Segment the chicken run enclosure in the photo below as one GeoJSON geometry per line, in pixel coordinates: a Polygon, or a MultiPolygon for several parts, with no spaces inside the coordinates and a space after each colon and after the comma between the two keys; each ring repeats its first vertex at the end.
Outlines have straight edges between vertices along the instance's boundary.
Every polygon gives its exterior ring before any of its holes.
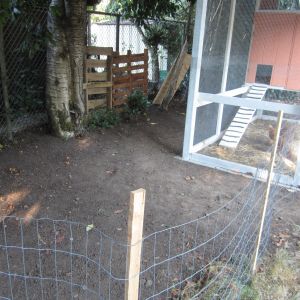
{"type": "MultiPolygon", "coordinates": [[[[281,162],[285,165],[280,173],[276,172],[275,176],[283,186],[300,187],[300,81],[300,11],[295,8],[283,10],[279,1],[241,1],[237,0],[225,1],[198,1],[193,50],[193,54],[183,153],[183,159],[190,162],[217,169],[247,175],[254,175],[257,167],[269,161],[270,157],[269,147],[274,139],[274,129],[277,112],[284,111],[284,118],[279,141],[279,149],[289,140],[290,151],[284,156],[277,156],[277,165],[281,162]]],[[[260,179],[265,180],[268,172],[261,172],[260,179]]]]}

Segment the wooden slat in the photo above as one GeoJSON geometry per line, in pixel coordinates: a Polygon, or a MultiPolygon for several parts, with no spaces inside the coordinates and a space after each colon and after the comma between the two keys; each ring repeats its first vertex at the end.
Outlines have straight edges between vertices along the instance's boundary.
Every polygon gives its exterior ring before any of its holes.
{"type": "Polygon", "coordinates": [[[133,80],[145,79],[144,78],[144,73],[135,73],[131,75],[133,80]]]}
{"type": "Polygon", "coordinates": [[[130,83],[128,82],[125,83],[113,84],[113,89],[130,88],[130,83]]]}
{"type": "Polygon", "coordinates": [[[94,82],[90,83],[84,84],[84,89],[99,88],[107,88],[112,87],[112,82],[94,82]]]}
{"type": "Polygon", "coordinates": [[[117,106],[125,104],[127,102],[127,98],[123,98],[119,99],[116,100],[115,98],[113,101],[113,106],[117,106]]]}
{"type": "Polygon", "coordinates": [[[143,52],[143,54],[125,55],[123,55],[116,57],[113,58],[113,64],[118,64],[122,63],[135,62],[145,61],[145,55],[143,52]]]}
{"type": "Polygon", "coordinates": [[[107,99],[105,98],[102,99],[88,100],[87,103],[88,110],[94,109],[100,107],[102,107],[106,106],[107,102],[107,99]]]}
{"type": "Polygon", "coordinates": [[[111,56],[113,53],[113,48],[109,47],[101,47],[87,46],[86,49],[86,53],[89,55],[102,55],[111,56]]]}
{"type": "Polygon", "coordinates": [[[140,64],[142,65],[134,65],[130,66],[118,67],[114,66],[113,69],[113,73],[122,72],[137,70],[143,69],[144,70],[149,67],[145,64],[140,64]]]}
{"type": "Polygon", "coordinates": [[[115,84],[129,82],[131,77],[130,76],[129,74],[128,76],[124,76],[118,77],[113,78],[113,83],[115,84]]]}
{"type": "Polygon", "coordinates": [[[98,73],[94,72],[95,73],[86,73],[86,79],[88,82],[91,81],[106,81],[107,79],[107,72],[98,73]]]}
{"type": "Polygon", "coordinates": [[[138,81],[132,82],[132,87],[143,87],[145,83],[144,80],[142,80],[138,81]]]}
{"type": "Polygon", "coordinates": [[[117,92],[115,92],[113,96],[115,97],[113,98],[128,97],[130,93],[128,89],[127,91],[117,92]]]}
{"type": "Polygon", "coordinates": [[[86,68],[106,68],[107,66],[107,61],[105,60],[88,59],[87,59],[86,58],[85,65],[86,63],[86,68]]]}
{"type": "Polygon", "coordinates": [[[90,95],[106,94],[108,93],[108,89],[106,88],[88,88],[87,90],[87,94],[90,95]]]}

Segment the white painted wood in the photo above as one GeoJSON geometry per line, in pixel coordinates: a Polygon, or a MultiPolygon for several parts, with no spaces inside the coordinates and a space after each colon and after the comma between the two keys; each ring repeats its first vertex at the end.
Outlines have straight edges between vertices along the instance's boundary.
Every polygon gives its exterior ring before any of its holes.
{"type": "Polygon", "coordinates": [[[220,93],[220,95],[234,97],[240,95],[242,95],[248,92],[250,86],[246,85],[248,86],[245,86],[232,90],[227,91],[220,93]]]}
{"type": "Polygon", "coordinates": [[[260,7],[261,1],[262,0],[257,0],[256,3],[256,11],[258,11],[260,7]]]}
{"type": "MultiPolygon", "coordinates": [[[[233,148],[233,149],[237,147],[245,132],[248,126],[251,122],[256,111],[256,110],[252,109],[250,110],[246,108],[242,107],[238,110],[238,111],[231,124],[225,133],[219,145],[224,147],[233,148]],[[239,136],[232,137],[232,132],[239,132],[239,136]],[[236,126],[240,126],[240,130],[236,131],[235,125],[236,126]]],[[[247,94],[246,93],[246,97],[250,97],[252,99],[262,100],[267,90],[267,86],[260,86],[254,85],[252,86],[251,86],[247,94]],[[257,88],[261,89],[260,90],[260,94],[255,96],[251,95],[252,91],[257,88]]]]}
{"type": "Polygon", "coordinates": [[[187,160],[192,149],[194,141],[194,136],[196,119],[197,103],[197,97],[199,90],[200,75],[201,71],[204,39],[205,35],[207,6],[208,0],[198,0],[196,6],[196,12],[194,32],[193,46],[192,55],[192,59],[190,75],[189,94],[187,106],[187,110],[186,117],[184,138],[183,151],[183,158],[187,160]]]}
{"type": "Polygon", "coordinates": [[[300,116],[300,105],[293,105],[273,102],[261,101],[253,99],[236,97],[230,97],[218,94],[211,94],[198,92],[197,105],[198,105],[204,102],[209,103],[221,103],[241,107],[239,106],[255,109],[261,109],[261,110],[277,112],[283,110],[285,113],[300,116]]]}
{"type": "MultiPolygon", "coordinates": [[[[230,58],[232,42],[233,33],[235,18],[236,4],[236,0],[231,0],[230,14],[229,19],[229,23],[227,37],[225,52],[223,71],[221,86],[221,93],[225,92],[227,88],[228,74],[230,62],[230,58]]],[[[216,135],[220,135],[222,125],[224,106],[224,104],[219,104],[218,112],[218,116],[216,130],[216,135]]]]}
{"type": "Polygon", "coordinates": [[[224,134],[224,130],[222,133],[221,131],[220,135],[216,135],[213,136],[193,146],[191,153],[195,153],[214,143],[220,139],[220,136],[221,135],[224,134]]]}
{"type": "MultiPolygon", "coordinates": [[[[242,175],[248,177],[252,177],[257,174],[258,179],[265,182],[268,174],[267,170],[263,170],[253,167],[242,164],[221,159],[197,153],[191,153],[189,158],[189,162],[203,166],[234,174],[242,175]]],[[[275,173],[273,177],[273,182],[275,182],[282,186],[290,188],[298,188],[294,184],[294,178],[290,176],[286,175],[278,174],[275,173]]]]}
{"type": "Polygon", "coordinates": [[[294,176],[294,184],[296,187],[300,187],[300,147],[298,148],[297,159],[297,163],[294,176]]]}

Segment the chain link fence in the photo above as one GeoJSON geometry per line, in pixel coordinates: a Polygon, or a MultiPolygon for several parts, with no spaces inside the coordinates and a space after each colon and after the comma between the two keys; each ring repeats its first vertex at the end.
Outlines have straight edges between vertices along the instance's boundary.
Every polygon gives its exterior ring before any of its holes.
{"type": "MultiPolygon", "coordinates": [[[[17,15],[15,19],[7,22],[3,28],[3,46],[4,61],[6,66],[8,98],[5,100],[3,89],[3,80],[1,80],[0,91],[0,137],[6,138],[17,132],[21,131],[27,128],[40,125],[47,122],[47,115],[45,99],[46,73],[46,50],[49,37],[47,29],[47,16],[48,8],[34,5],[30,8],[17,15]]],[[[116,15],[94,12],[88,12],[88,28],[87,32],[88,44],[103,47],[113,47],[115,51],[119,51],[122,54],[126,54],[129,49],[133,54],[138,53],[143,53],[146,46],[144,43],[143,38],[137,27],[131,22],[116,15]]],[[[172,51],[171,51],[159,45],[159,53],[160,76],[162,80],[165,78],[170,67],[180,50],[180,46],[184,35],[185,24],[181,22],[161,21],[163,26],[176,33],[176,38],[173,39],[172,51]]],[[[153,74],[153,59],[150,52],[149,75],[149,80],[152,80],[153,74]]]]}
{"type": "MultiPolygon", "coordinates": [[[[262,215],[262,209],[264,204],[265,184],[258,180],[258,172],[267,172],[267,166],[261,166],[257,171],[257,176],[232,199],[221,205],[217,210],[186,223],[155,232],[142,239],[141,271],[133,277],[139,277],[139,299],[225,299],[232,300],[241,298],[251,277],[253,262],[262,215]]],[[[0,299],[123,299],[126,289],[126,284],[133,279],[126,276],[126,259],[129,248],[137,246],[116,240],[90,225],[86,226],[78,223],[62,220],[22,218],[12,216],[2,219],[0,227],[0,299]]],[[[281,188],[278,184],[279,177],[274,176],[259,250],[260,259],[267,248],[271,229],[272,213],[275,203],[282,197],[281,188]]],[[[279,153],[276,166],[276,173],[280,175],[280,170],[283,166],[279,158],[287,155],[294,132],[291,130],[284,146],[279,153]]]]}
{"type": "Polygon", "coordinates": [[[47,8],[34,6],[29,10],[25,10],[14,19],[7,22],[3,28],[3,38],[4,62],[6,66],[6,83],[8,94],[8,99],[4,99],[2,80],[0,90],[0,136],[5,137],[29,127],[40,125],[47,122],[47,117],[45,103],[46,48],[47,38],[47,8]]]}
{"type": "MultiPolygon", "coordinates": [[[[88,14],[88,44],[93,46],[104,47],[113,47],[113,49],[121,54],[126,54],[129,49],[134,54],[143,53],[145,48],[149,49],[145,43],[141,32],[144,28],[139,28],[132,22],[121,17],[122,16],[102,12],[90,11],[88,14]]],[[[167,30],[172,37],[172,41],[173,45],[170,45],[170,42],[165,45],[159,45],[159,49],[158,52],[159,56],[160,76],[162,81],[165,77],[172,64],[181,50],[181,46],[184,41],[185,29],[186,25],[184,22],[168,21],[159,21],[159,24],[167,30]]],[[[153,73],[154,66],[153,57],[150,50],[149,62],[149,81],[153,80],[153,73]]],[[[149,24],[155,24],[155,22],[149,19],[149,24]]]]}

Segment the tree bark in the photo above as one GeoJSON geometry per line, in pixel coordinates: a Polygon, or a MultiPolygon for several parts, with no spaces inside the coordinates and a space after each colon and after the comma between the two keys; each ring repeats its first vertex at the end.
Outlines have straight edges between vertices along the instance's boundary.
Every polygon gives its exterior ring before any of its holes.
{"type": "Polygon", "coordinates": [[[48,29],[52,36],[52,41],[49,43],[47,51],[47,80],[46,93],[48,112],[53,133],[59,137],[68,138],[72,136],[70,110],[70,105],[69,107],[71,96],[70,90],[71,68],[70,70],[69,56],[65,31],[65,9],[63,0],[52,0],[50,7],[55,8],[55,10],[50,8],[48,15],[48,29]]]}
{"type": "Polygon", "coordinates": [[[73,0],[52,0],[50,7],[55,8],[49,10],[48,19],[48,28],[52,36],[52,42],[49,43],[47,54],[47,86],[46,90],[48,111],[53,131],[56,135],[64,138],[68,138],[74,136],[74,130],[80,130],[83,116],[85,112],[83,86],[83,63],[85,50],[86,10],[86,2],[73,0]]]}
{"type": "Polygon", "coordinates": [[[71,76],[72,80],[71,85],[71,107],[75,112],[76,126],[80,125],[83,116],[85,112],[84,98],[83,87],[83,66],[85,50],[86,40],[86,1],[70,0],[65,0],[66,15],[69,25],[67,28],[67,40],[69,52],[69,56],[71,69],[71,76]]]}
{"type": "Polygon", "coordinates": [[[158,51],[158,45],[154,46],[149,43],[143,31],[139,25],[136,25],[136,27],[138,31],[141,35],[144,43],[148,49],[150,54],[150,56],[152,59],[152,81],[155,83],[154,88],[154,89],[158,90],[158,87],[160,79],[160,69],[158,51]]]}
{"type": "Polygon", "coordinates": [[[0,21],[0,62],[1,78],[0,76],[2,83],[2,90],[4,102],[4,106],[6,119],[7,132],[7,136],[9,140],[12,140],[12,130],[11,119],[10,108],[9,97],[7,79],[7,74],[5,56],[4,46],[3,27],[2,23],[0,21]]]}

